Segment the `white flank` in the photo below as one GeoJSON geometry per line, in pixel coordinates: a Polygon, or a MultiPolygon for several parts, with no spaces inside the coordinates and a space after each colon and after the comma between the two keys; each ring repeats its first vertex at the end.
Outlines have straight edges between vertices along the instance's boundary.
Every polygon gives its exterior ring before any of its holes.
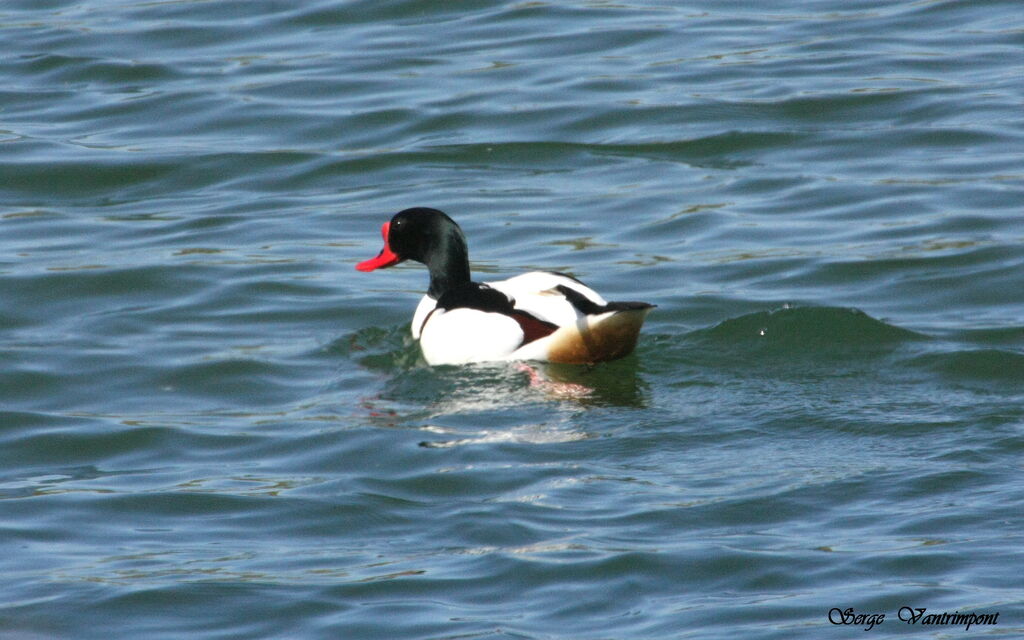
{"type": "Polygon", "coordinates": [[[485,312],[466,308],[449,310],[437,309],[432,313],[423,327],[420,342],[424,357],[430,365],[455,364],[500,360],[507,358],[523,342],[523,332],[515,320],[502,314],[485,312]]]}

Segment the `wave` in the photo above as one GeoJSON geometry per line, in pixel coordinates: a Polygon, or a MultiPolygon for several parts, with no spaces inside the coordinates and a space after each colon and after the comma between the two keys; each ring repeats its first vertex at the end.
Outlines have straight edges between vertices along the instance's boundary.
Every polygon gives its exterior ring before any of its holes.
{"type": "Polygon", "coordinates": [[[878,320],[855,308],[823,307],[785,307],[779,310],[756,312],[725,320],[712,327],[691,332],[686,337],[721,345],[736,345],[746,348],[752,345],[768,349],[802,351],[835,348],[889,346],[909,341],[925,340],[927,336],[878,320]]]}
{"type": "Polygon", "coordinates": [[[908,363],[914,367],[927,370],[953,382],[966,384],[979,383],[990,385],[1001,383],[1011,384],[1020,389],[1024,387],[1024,353],[1004,349],[987,348],[983,349],[962,349],[953,351],[925,353],[914,358],[908,363]]]}

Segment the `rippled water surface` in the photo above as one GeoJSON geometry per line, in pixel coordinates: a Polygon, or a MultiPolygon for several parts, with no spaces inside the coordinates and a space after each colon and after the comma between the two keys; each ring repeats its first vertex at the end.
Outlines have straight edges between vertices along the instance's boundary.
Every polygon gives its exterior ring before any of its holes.
{"type": "Polygon", "coordinates": [[[865,624],[835,625],[834,609],[886,616],[865,637],[1024,637],[1024,480],[1024,16],[1017,1],[563,2],[6,0],[0,7],[0,636],[6,638],[346,638],[423,639],[860,638],[865,624]],[[612,298],[656,303],[634,356],[596,367],[539,366],[534,379],[517,366],[427,367],[407,328],[427,275],[417,264],[363,275],[352,266],[378,252],[380,223],[409,205],[439,207],[456,218],[469,236],[474,270],[488,280],[539,267],[569,272],[612,298]],[[909,624],[898,619],[902,607],[999,615],[995,625],[909,624]]]}

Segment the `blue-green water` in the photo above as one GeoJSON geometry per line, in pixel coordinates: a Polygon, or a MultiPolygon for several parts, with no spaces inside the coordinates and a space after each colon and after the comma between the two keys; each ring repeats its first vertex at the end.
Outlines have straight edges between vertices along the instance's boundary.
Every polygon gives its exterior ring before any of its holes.
{"type": "Polygon", "coordinates": [[[1011,637],[1024,636],[1024,479],[1024,16],[1017,1],[563,2],[6,0],[0,11],[0,638],[258,638],[509,639],[1011,637]],[[467,231],[476,273],[492,279],[539,267],[571,272],[609,297],[656,303],[634,357],[592,368],[544,366],[545,386],[510,365],[427,368],[406,330],[427,275],[417,265],[361,275],[352,266],[379,251],[379,227],[395,210],[419,204],[449,211],[467,231]],[[901,607],[1000,615],[996,625],[911,625],[897,619],[901,607]],[[831,609],[886,615],[870,632],[829,622],[831,609]]]}

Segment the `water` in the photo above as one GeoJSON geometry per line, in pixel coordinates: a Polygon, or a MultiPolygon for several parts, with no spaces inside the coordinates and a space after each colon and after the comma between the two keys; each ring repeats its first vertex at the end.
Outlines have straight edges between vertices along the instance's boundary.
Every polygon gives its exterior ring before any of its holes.
{"type": "Polygon", "coordinates": [[[886,615],[870,637],[1024,636],[1021,566],[1024,432],[1023,19],[1017,2],[636,2],[180,2],[11,0],[0,7],[0,608],[0,636],[21,639],[62,638],[837,638],[858,636],[867,624],[832,625],[831,609],[886,615]],[[415,265],[361,275],[352,266],[378,252],[380,223],[408,205],[442,207],[465,227],[476,273],[491,279],[538,267],[569,271],[609,297],[656,303],[634,357],[595,367],[541,366],[542,385],[510,365],[427,368],[406,329],[427,274],[415,265]],[[902,608],[1001,614],[996,625],[910,625],[898,619],[902,608]]]}

